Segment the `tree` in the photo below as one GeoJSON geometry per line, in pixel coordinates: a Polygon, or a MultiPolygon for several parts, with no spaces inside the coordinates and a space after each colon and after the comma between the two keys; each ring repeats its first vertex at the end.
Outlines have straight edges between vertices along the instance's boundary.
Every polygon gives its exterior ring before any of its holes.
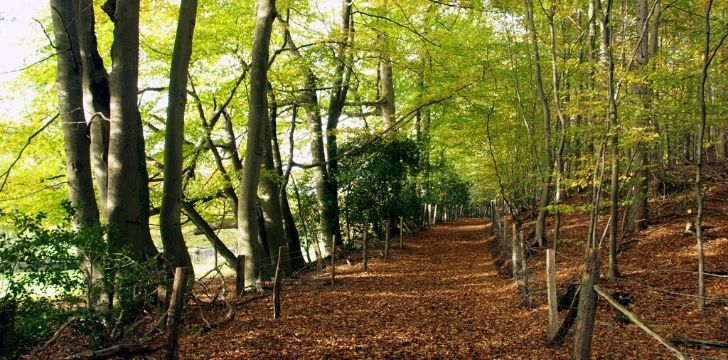
{"type": "Polygon", "coordinates": [[[176,34],[169,79],[169,86],[166,131],[165,135],[163,192],[160,216],[160,225],[165,257],[171,263],[172,267],[193,267],[182,233],[181,225],[182,179],[184,132],[184,121],[187,93],[187,82],[197,8],[197,0],[183,0],[180,5],[179,18],[176,34]]]}
{"type": "Polygon", "coordinates": [[[125,0],[116,2],[114,14],[114,41],[112,47],[112,70],[110,80],[110,106],[111,120],[109,154],[107,207],[109,224],[113,227],[110,240],[114,248],[129,246],[136,260],[143,261],[155,255],[157,251],[153,244],[149,230],[149,207],[148,178],[140,113],[137,106],[139,51],[139,0],[125,0]]]}
{"type": "MultiPolygon", "coordinates": [[[[631,212],[632,219],[630,229],[637,231],[647,228],[648,222],[648,170],[649,160],[646,152],[647,144],[641,142],[636,145],[634,162],[637,168],[635,176],[633,189],[634,197],[631,212]]],[[[637,47],[636,60],[637,70],[646,68],[648,64],[650,55],[649,39],[646,33],[649,24],[648,17],[648,5],[647,0],[639,0],[637,3],[636,30],[639,43],[637,47]]],[[[639,115],[638,126],[645,128],[649,127],[649,115],[650,109],[649,88],[641,83],[634,87],[635,93],[643,103],[644,113],[639,115]]]]}
{"type": "Polygon", "coordinates": [[[90,144],[87,137],[88,129],[83,110],[82,66],[78,43],[77,17],[78,5],[77,1],[68,1],[52,0],[50,4],[54,29],[55,43],[60,51],[57,58],[57,85],[63,128],[65,154],[67,167],[66,174],[68,181],[69,198],[76,211],[74,225],[78,227],[92,225],[99,222],[99,213],[92,181],[90,155],[90,144]]]}
{"type": "Polygon", "coordinates": [[[98,51],[97,38],[95,32],[95,21],[93,4],[92,0],[79,0],[79,20],[77,25],[79,37],[79,49],[83,72],[84,108],[88,125],[91,144],[91,152],[93,171],[96,181],[101,211],[105,222],[107,217],[106,213],[108,184],[108,152],[109,148],[110,112],[109,75],[105,69],[103,60],[98,51]]]}
{"type": "Polygon", "coordinates": [[[539,209],[535,232],[535,237],[540,247],[545,237],[546,219],[548,211],[547,207],[550,203],[551,195],[551,181],[553,169],[553,151],[551,143],[551,126],[550,122],[551,118],[550,108],[544,90],[542,80],[539,49],[534,17],[534,10],[532,0],[525,0],[527,16],[527,22],[530,34],[534,65],[536,88],[541,108],[543,118],[544,140],[544,148],[546,155],[544,161],[544,172],[540,198],[539,209]]]}
{"type": "Polygon", "coordinates": [[[268,124],[268,61],[272,24],[276,16],[275,0],[257,0],[257,7],[256,22],[253,39],[252,55],[250,67],[250,85],[248,133],[244,163],[244,168],[240,184],[240,199],[237,211],[238,215],[238,245],[239,253],[246,255],[245,276],[247,283],[252,284],[259,280],[261,261],[265,262],[263,248],[258,235],[257,191],[260,174],[260,167],[265,137],[265,128],[268,124]]]}

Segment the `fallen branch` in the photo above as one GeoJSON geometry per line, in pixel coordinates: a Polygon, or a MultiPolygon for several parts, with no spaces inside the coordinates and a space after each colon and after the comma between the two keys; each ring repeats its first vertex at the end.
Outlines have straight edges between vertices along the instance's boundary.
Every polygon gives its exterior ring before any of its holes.
{"type": "Polygon", "coordinates": [[[639,317],[614,299],[597,285],[594,285],[593,288],[595,292],[610,303],[614,307],[621,312],[634,323],[672,352],[678,359],[685,359],[685,355],[674,347],[664,338],[658,334],[650,327],[639,319],[639,317]]]}
{"type": "Polygon", "coordinates": [[[246,304],[260,299],[266,298],[272,295],[272,292],[268,292],[258,295],[254,296],[250,298],[237,302],[235,305],[238,306],[246,304]]]}
{"type": "Polygon", "coordinates": [[[76,315],[67,320],[64,324],[63,323],[50,339],[40,346],[31,351],[30,356],[34,357],[37,353],[46,349],[58,339],[63,331],[71,324],[79,319],[76,315]]]}
{"type": "Polygon", "coordinates": [[[100,350],[92,351],[90,350],[71,355],[65,358],[67,360],[98,360],[107,359],[116,356],[129,356],[140,355],[156,351],[162,348],[165,344],[161,343],[152,345],[146,344],[121,344],[100,350]]]}
{"type": "Polygon", "coordinates": [[[226,300],[223,301],[228,310],[228,312],[225,318],[219,321],[211,323],[206,323],[203,327],[198,330],[197,335],[203,334],[215,328],[220,327],[234,320],[235,314],[234,307],[226,300]]]}
{"type": "Polygon", "coordinates": [[[728,348],[728,342],[722,342],[705,340],[690,338],[679,336],[668,336],[667,339],[675,345],[682,345],[690,347],[701,348],[728,348]]]}

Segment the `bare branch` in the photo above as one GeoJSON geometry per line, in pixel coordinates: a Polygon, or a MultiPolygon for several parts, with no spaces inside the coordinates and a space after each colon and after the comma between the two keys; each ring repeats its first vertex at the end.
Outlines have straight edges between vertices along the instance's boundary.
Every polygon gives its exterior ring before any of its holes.
{"type": "Polygon", "coordinates": [[[14,167],[20,159],[22,155],[27,148],[35,137],[37,136],[47,128],[57,119],[60,117],[60,113],[56,113],[55,115],[46,122],[37,130],[32,134],[30,135],[12,163],[10,165],[0,176],[1,177],[5,177],[0,185],[0,193],[4,190],[11,172],[14,167]]]}

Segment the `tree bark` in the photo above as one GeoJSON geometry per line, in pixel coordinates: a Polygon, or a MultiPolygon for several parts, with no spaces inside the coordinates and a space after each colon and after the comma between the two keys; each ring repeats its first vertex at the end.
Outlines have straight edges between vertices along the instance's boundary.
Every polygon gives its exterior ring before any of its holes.
{"type": "Polygon", "coordinates": [[[379,103],[379,110],[382,118],[387,129],[394,127],[395,101],[394,82],[391,58],[386,54],[382,54],[379,61],[379,78],[380,76],[379,91],[380,96],[379,103]]]}
{"type": "MultiPolygon", "coordinates": [[[[279,198],[283,219],[284,229],[288,245],[289,256],[288,256],[291,268],[294,270],[302,269],[305,265],[301,250],[300,235],[296,226],[294,217],[291,210],[286,189],[288,177],[284,175],[281,154],[278,140],[277,139],[277,120],[273,116],[270,120],[271,133],[272,153],[277,176],[283,180],[278,198],[279,198]]],[[[295,124],[295,114],[291,130],[291,142],[292,140],[292,134],[295,124]]]]}
{"type": "Polygon", "coordinates": [[[109,76],[104,66],[103,61],[98,52],[97,41],[95,33],[95,20],[92,0],[79,0],[79,10],[78,32],[80,56],[83,67],[84,104],[86,117],[90,132],[91,150],[91,161],[99,195],[100,209],[105,221],[107,217],[106,212],[108,180],[108,152],[109,148],[110,114],[109,76]]]}
{"type": "MultiPolygon", "coordinates": [[[[648,224],[648,175],[647,168],[650,163],[645,150],[648,144],[638,143],[635,150],[636,151],[634,161],[637,167],[636,176],[633,189],[634,199],[631,211],[632,221],[629,230],[634,231],[638,231],[646,228],[648,224]]],[[[642,34],[643,29],[647,29],[648,15],[648,5],[647,0],[639,0],[637,3],[637,11],[636,28],[638,39],[641,39],[637,48],[636,58],[637,70],[646,69],[650,56],[648,35],[642,34]]],[[[638,120],[638,125],[646,129],[649,125],[649,116],[650,110],[649,89],[645,84],[640,84],[635,87],[635,93],[643,101],[644,114],[642,114],[638,120]]]]}
{"type": "Polygon", "coordinates": [[[139,47],[139,0],[121,1],[116,6],[115,15],[114,42],[112,46],[112,73],[110,79],[110,102],[111,120],[109,153],[107,209],[108,213],[108,221],[112,228],[111,244],[113,248],[128,246],[136,260],[143,261],[155,255],[157,251],[151,239],[148,222],[149,206],[147,177],[141,119],[137,106],[139,47]]]}
{"type": "MultiPolygon", "coordinates": [[[[281,208],[280,195],[280,190],[276,177],[277,172],[273,160],[271,120],[276,118],[277,105],[269,90],[270,106],[269,120],[264,125],[262,144],[263,149],[262,166],[265,171],[259,179],[259,199],[263,214],[266,233],[266,239],[269,251],[270,265],[278,264],[278,252],[274,250],[284,247],[286,242],[284,238],[283,219],[281,208]]],[[[290,272],[290,263],[287,259],[291,256],[286,255],[282,260],[281,265],[286,273],[290,272]]]]}
{"type": "Polygon", "coordinates": [[[258,0],[257,5],[257,10],[250,69],[250,86],[248,132],[243,173],[240,186],[240,199],[237,211],[238,215],[238,242],[239,254],[246,254],[245,275],[246,281],[252,285],[259,280],[260,261],[265,261],[263,249],[258,241],[257,190],[259,180],[265,128],[268,122],[268,105],[267,96],[268,76],[267,72],[272,24],[276,14],[275,5],[275,0],[258,0]]]}
{"type": "Polygon", "coordinates": [[[163,190],[160,217],[160,229],[164,250],[164,255],[172,267],[187,267],[192,269],[192,263],[181,230],[181,204],[183,195],[182,178],[184,135],[184,120],[187,92],[187,82],[197,10],[197,0],[181,0],[179,15],[169,79],[169,89],[164,154],[164,169],[163,190]]]}
{"type": "MultiPolygon", "coordinates": [[[[611,39],[611,21],[612,0],[607,0],[607,5],[602,11],[600,18],[600,24],[602,35],[602,53],[604,65],[607,72],[607,84],[608,107],[607,111],[608,129],[611,131],[609,148],[611,157],[610,213],[609,224],[609,264],[608,277],[613,278],[619,277],[617,258],[617,227],[619,192],[619,178],[618,127],[617,109],[614,78],[614,66],[611,39]]],[[[596,0],[597,4],[597,9],[601,9],[600,0],[596,0]]]]}
{"type": "Polygon", "coordinates": [[[87,137],[88,129],[84,115],[83,106],[82,66],[78,44],[77,19],[77,1],[68,1],[52,0],[50,4],[56,45],[60,52],[57,57],[57,86],[63,128],[64,146],[67,166],[66,173],[68,181],[69,198],[75,210],[74,224],[77,228],[98,223],[99,219],[99,212],[95,197],[91,172],[90,149],[90,144],[87,137]]]}
{"type": "MultiPolygon", "coordinates": [[[[336,158],[338,154],[337,137],[338,122],[343,111],[347,96],[349,87],[349,83],[353,70],[353,53],[350,49],[354,42],[353,20],[351,15],[351,11],[353,0],[341,0],[341,12],[340,35],[337,57],[337,64],[329,102],[328,116],[326,130],[326,156],[329,161],[327,169],[329,174],[329,191],[333,196],[335,203],[333,209],[336,213],[334,214],[336,219],[340,219],[340,208],[338,202],[338,162],[336,158]]],[[[336,244],[342,244],[341,234],[341,226],[339,223],[336,244]]]]}

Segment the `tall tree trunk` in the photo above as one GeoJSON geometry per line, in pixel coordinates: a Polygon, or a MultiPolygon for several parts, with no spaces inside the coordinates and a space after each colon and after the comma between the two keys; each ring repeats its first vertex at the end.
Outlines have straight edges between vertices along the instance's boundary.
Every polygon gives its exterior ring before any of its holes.
{"type": "MultiPolygon", "coordinates": [[[[271,133],[272,153],[277,176],[282,179],[280,191],[278,196],[282,212],[284,229],[288,245],[290,265],[293,271],[303,268],[305,265],[301,250],[301,245],[299,232],[296,226],[294,217],[291,210],[286,189],[288,181],[285,173],[284,175],[280,149],[277,137],[277,118],[271,117],[270,121],[271,133]]],[[[292,135],[295,128],[295,110],[292,122],[290,145],[293,146],[293,139],[292,135]]]]}
{"type": "MultiPolygon", "coordinates": [[[[259,178],[259,199],[263,214],[266,233],[266,239],[269,251],[268,257],[272,268],[278,263],[279,248],[287,243],[284,238],[283,219],[280,198],[280,189],[277,181],[276,170],[273,159],[272,138],[271,119],[275,119],[277,115],[277,107],[274,99],[269,90],[269,97],[271,105],[269,120],[264,125],[262,166],[266,173],[259,178]]],[[[283,265],[285,273],[290,273],[290,263],[287,259],[291,256],[285,256],[283,265]]]]}
{"type": "Polygon", "coordinates": [[[110,107],[109,76],[104,66],[103,61],[98,52],[97,41],[95,33],[95,21],[93,4],[92,0],[79,0],[79,9],[78,34],[80,55],[83,69],[84,104],[87,123],[90,129],[91,149],[91,160],[98,190],[101,212],[106,222],[106,213],[108,178],[108,157],[110,122],[110,107]]]}
{"type": "Polygon", "coordinates": [[[707,116],[707,110],[705,94],[708,77],[708,71],[714,57],[728,35],[724,34],[719,43],[714,50],[711,50],[711,28],[710,19],[713,2],[712,0],[708,0],[706,5],[705,16],[705,36],[703,64],[702,68],[699,97],[700,109],[700,124],[697,143],[695,187],[697,207],[695,224],[696,232],[698,264],[698,308],[702,311],[705,305],[705,295],[704,272],[705,265],[703,245],[702,226],[702,221],[704,209],[702,187],[703,147],[707,116]]]}
{"type": "Polygon", "coordinates": [[[265,137],[265,129],[268,123],[268,104],[267,97],[268,77],[267,70],[272,24],[276,14],[275,5],[275,0],[258,0],[257,5],[257,15],[253,41],[252,56],[250,68],[250,85],[249,108],[248,133],[244,166],[240,187],[240,199],[238,209],[238,244],[239,254],[246,255],[245,273],[246,282],[251,285],[258,281],[259,267],[264,258],[263,251],[258,239],[257,189],[259,180],[261,159],[263,152],[263,141],[265,137]]]}
{"type": "Polygon", "coordinates": [[[542,110],[544,130],[545,163],[539,210],[535,231],[535,237],[538,242],[539,246],[541,246],[545,237],[547,207],[550,203],[551,197],[551,180],[553,169],[553,150],[551,146],[551,117],[549,105],[545,95],[542,80],[539,49],[534,19],[534,9],[532,0],[525,0],[527,15],[527,19],[534,60],[536,89],[542,110]]]}
{"type": "Polygon", "coordinates": [[[111,120],[109,154],[107,206],[109,224],[114,228],[110,240],[113,248],[129,246],[136,260],[142,261],[155,255],[157,251],[151,239],[148,222],[149,208],[148,187],[141,119],[137,106],[138,86],[139,40],[139,0],[118,1],[114,15],[115,22],[114,35],[114,42],[112,46],[112,73],[110,79],[110,102],[111,120]]]}
{"type": "Polygon", "coordinates": [[[79,51],[77,26],[78,22],[77,13],[78,1],[69,1],[53,0],[50,2],[55,39],[55,44],[60,51],[57,57],[57,86],[63,130],[64,144],[67,165],[66,174],[68,181],[69,198],[76,211],[74,215],[74,226],[79,227],[96,224],[99,220],[99,212],[95,197],[91,172],[90,149],[90,143],[87,137],[88,129],[83,109],[82,65],[79,51]]]}
{"type": "MultiPolygon", "coordinates": [[[[337,140],[337,133],[338,123],[344,107],[349,88],[349,83],[353,70],[353,51],[350,49],[354,42],[353,19],[351,15],[351,11],[353,0],[341,0],[341,10],[340,37],[337,52],[337,63],[334,80],[331,92],[326,130],[326,157],[328,161],[329,185],[329,191],[332,195],[334,202],[333,208],[335,219],[340,219],[340,208],[338,202],[338,161],[335,159],[338,153],[337,140]]],[[[337,235],[336,244],[341,244],[341,226],[339,223],[337,235]]]]}
{"type": "MultiPolygon", "coordinates": [[[[566,132],[566,123],[561,104],[560,85],[559,74],[557,64],[556,43],[556,39],[554,21],[556,5],[552,3],[548,17],[549,25],[550,50],[552,63],[552,75],[554,103],[558,120],[559,120],[560,137],[556,159],[556,170],[557,174],[556,179],[556,191],[554,204],[558,205],[561,199],[562,193],[561,188],[564,166],[564,152],[566,132]]],[[[556,249],[560,227],[560,212],[556,209],[556,218],[554,226],[554,231],[553,248],[556,249]]]]}
{"type": "Polygon", "coordinates": [[[169,86],[164,155],[164,167],[163,190],[160,217],[160,229],[164,250],[164,255],[172,267],[193,267],[181,230],[182,177],[184,134],[184,119],[187,95],[187,83],[189,64],[191,56],[194,30],[196,20],[197,0],[181,0],[179,16],[169,78],[169,86]]]}
{"type": "MultiPolygon", "coordinates": [[[[611,133],[609,148],[611,160],[610,210],[609,225],[609,260],[608,277],[613,278],[619,277],[617,261],[617,225],[619,194],[619,165],[618,142],[618,124],[616,99],[614,77],[614,69],[613,52],[611,40],[611,34],[612,26],[610,22],[612,13],[612,0],[607,0],[607,5],[602,11],[600,18],[600,24],[602,35],[602,51],[603,61],[607,74],[607,87],[608,107],[607,112],[608,128],[611,133]]],[[[596,0],[599,5],[601,0],[596,0]]],[[[597,8],[601,8],[598,4],[597,8]]]]}
{"type": "MultiPolygon", "coordinates": [[[[303,57],[291,38],[290,33],[287,31],[289,49],[294,58],[300,62],[304,72],[305,82],[304,88],[299,95],[298,101],[304,109],[311,137],[310,151],[313,162],[314,179],[318,203],[321,210],[320,217],[320,224],[324,239],[331,239],[334,235],[339,243],[341,236],[337,195],[331,185],[332,183],[331,175],[327,169],[318,99],[315,89],[317,88],[317,80],[312,70],[304,64],[303,57]]],[[[326,245],[331,242],[325,241],[326,245]]]]}
{"type": "MultiPolygon", "coordinates": [[[[634,231],[638,231],[646,228],[648,224],[648,173],[647,169],[649,161],[645,150],[648,144],[638,143],[636,147],[636,151],[634,161],[637,167],[636,176],[633,189],[634,199],[631,211],[632,221],[629,230],[634,231]]],[[[639,0],[637,3],[637,11],[636,28],[639,44],[636,55],[637,72],[641,69],[646,69],[650,55],[649,50],[648,37],[642,31],[647,29],[648,15],[648,5],[647,0],[639,0]]],[[[638,121],[639,126],[645,128],[649,126],[650,109],[649,90],[646,84],[640,84],[635,87],[635,94],[643,101],[644,112],[638,121]]]]}
{"type": "MultiPolygon", "coordinates": [[[[388,54],[381,54],[379,61],[379,75],[380,79],[379,88],[380,99],[378,99],[379,103],[379,110],[382,118],[387,129],[392,128],[395,124],[394,113],[395,115],[395,98],[393,72],[391,60],[388,54]]],[[[395,132],[391,131],[390,134],[395,132]]]]}

